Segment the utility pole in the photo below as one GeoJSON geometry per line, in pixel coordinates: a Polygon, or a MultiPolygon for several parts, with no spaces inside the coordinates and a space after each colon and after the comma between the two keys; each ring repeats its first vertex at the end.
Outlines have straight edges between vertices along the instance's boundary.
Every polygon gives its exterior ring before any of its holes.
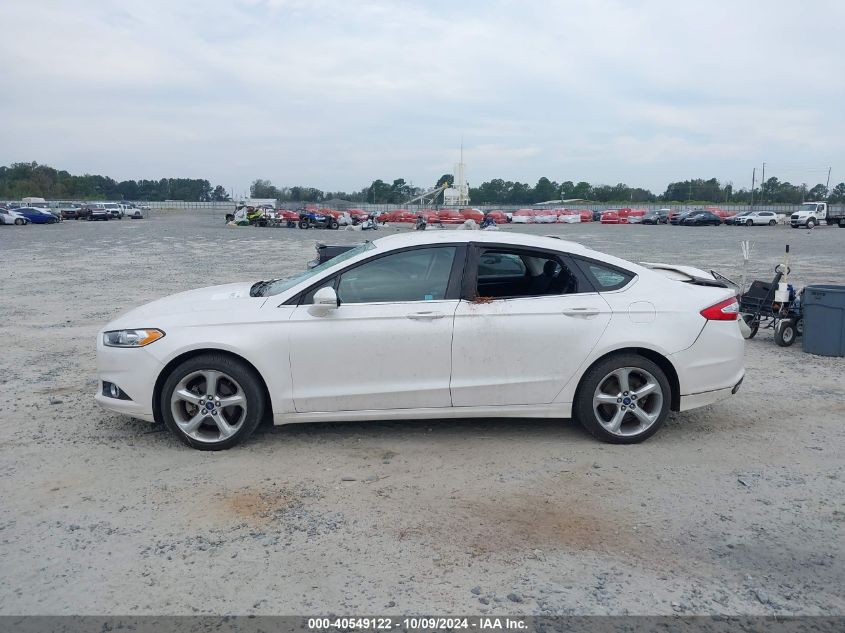
{"type": "Polygon", "coordinates": [[[761,188],[761,194],[760,199],[761,205],[764,204],[764,198],[765,176],[765,168],[766,164],[764,161],[762,164],[761,188]]]}
{"type": "Polygon", "coordinates": [[[829,167],[828,174],[827,178],[826,185],[827,196],[829,196],[829,186],[831,171],[831,169],[833,168],[829,167]]]}
{"type": "Polygon", "coordinates": [[[756,184],[756,166],[753,170],[752,178],[751,199],[751,207],[753,210],[754,202],[754,195],[756,184]]]}

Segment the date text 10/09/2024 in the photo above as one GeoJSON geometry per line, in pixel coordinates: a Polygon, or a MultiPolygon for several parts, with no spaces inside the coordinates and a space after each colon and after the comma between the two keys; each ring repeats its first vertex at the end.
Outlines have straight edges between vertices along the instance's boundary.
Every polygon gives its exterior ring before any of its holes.
{"type": "Polygon", "coordinates": [[[314,631],[331,630],[362,630],[385,631],[395,629],[401,629],[406,631],[457,630],[525,630],[529,628],[527,622],[521,618],[505,617],[432,617],[421,616],[400,618],[386,617],[355,617],[309,618],[307,622],[307,628],[314,631]]]}

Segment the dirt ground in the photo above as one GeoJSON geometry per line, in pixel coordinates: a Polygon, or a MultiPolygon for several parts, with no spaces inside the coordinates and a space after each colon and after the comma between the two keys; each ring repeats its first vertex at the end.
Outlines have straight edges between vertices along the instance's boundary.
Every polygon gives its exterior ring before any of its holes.
{"type": "MultiPolygon", "coordinates": [[[[261,429],[246,445],[220,454],[185,448],[160,427],[102,411],[95,404],[95,333],[105,322],[131,307],[177,291],[232,281],[267,278],[303,268],[317,241],[359,242],[362,233],[290,229],[229,229],[216,215],[161,213],[143,221],[73,222],[52,226],[0,227],[0,332],[0,614],[482,614],[845,614],[845,359],[805,355],[799,345],[779,349],[767,330],[747,344],[747,377],[740,393],[727,402],[671,417],[662,431],[640,446],[611,446],[596,442],[570,421],[497,420],[315,424],[261,429]]],[[[787,242],[792,245],[792,283],[844,283],[845,231],[838,229],[558,225],[518,227],[523,231],[559,234],[627,259],[687,263],[740,277],[740,239],[755,241],[749,276],[769,280],[787,242]]]]}

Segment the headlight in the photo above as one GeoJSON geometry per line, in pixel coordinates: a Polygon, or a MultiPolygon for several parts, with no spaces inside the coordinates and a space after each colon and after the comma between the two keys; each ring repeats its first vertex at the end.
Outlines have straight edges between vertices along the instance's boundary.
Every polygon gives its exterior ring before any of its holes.
{"type": "Polygon", "coordinates": [[[103,342],[105,346],[118,347],[142,347],[150,344],[165,336],[163,331],[156,329],[133,329],[129,330],[121,330],[104,332],[103,337],[103,342]]]}

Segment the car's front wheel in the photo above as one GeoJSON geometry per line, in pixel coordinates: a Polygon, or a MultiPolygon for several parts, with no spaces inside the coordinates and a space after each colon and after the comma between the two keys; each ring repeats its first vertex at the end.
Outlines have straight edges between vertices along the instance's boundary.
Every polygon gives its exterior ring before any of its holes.
{"type": "Polygon", "coordinates": [[[170,430],[187,445],[202,450],[224,450],[232,447],[249,437],[262,419],[264,412],[264,395],[260,379],[253,369],[241,361],[224,354],[206,353],[188,359],[173,370],[163,385],[160,401],[162,417],[170,430]]]}
{"type": "Polygon", "coordinates": [[[629,444],[643,441],[655,433],[664,422],[669,413],[671,400],[671,388],[664,372],[653,362],[636,354],[621,354],[607,358],[590,369],[584,376],[579,387],[573,409],[576,418],[592,435],[605,442],[620,444],[629,444]]]}
{"type": "Polygon", "coordinates": [[[19,226],[24,224],[24,220],[20,218],[16,218],[14,221],[14,224],[19,226]]]}

